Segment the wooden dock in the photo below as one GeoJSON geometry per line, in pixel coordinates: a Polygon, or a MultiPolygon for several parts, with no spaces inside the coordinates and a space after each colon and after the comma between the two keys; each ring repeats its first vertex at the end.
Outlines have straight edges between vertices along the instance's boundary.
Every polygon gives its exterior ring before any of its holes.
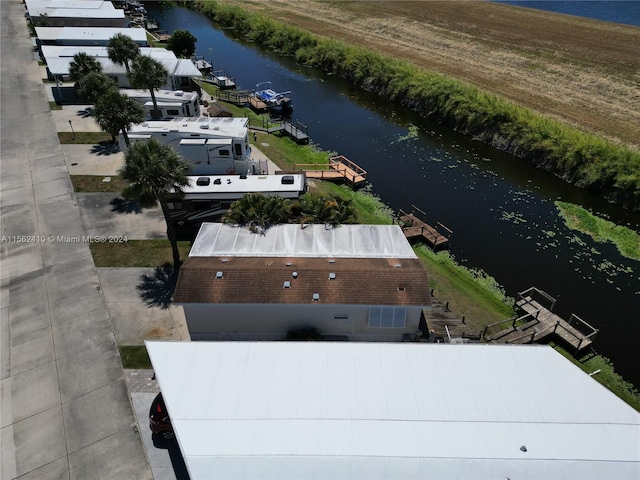
{"type": "Polygon", "coordinates": [[[284,134],[292,138],[299,144],[304,144],[309,143],[308,127],[298,121],[294,122],[283,120],[272,120],[274,119],[263,117],[261,123],[256,121],[250,120],[249,127],[253,130],[265,132],[271,134],[284,134]]]}
{"type": "MultiPolygon", "coordinates": [[[[407,213],[400,209],[399,219],[406,238],[410,241],[421,241],[426,243],[434,250],[449,248],[449,239],[435,228],[416,216],[414,212],[407,213]]],[[[443,225],[438,224],[449,233],[453,232],[443,225]]],[[[412,206],[418,210],[426,217],[426,213],[412,206]]]]}
{"type": "Polygon", "coordinates": [[[466,320],[464,316],[460,317],[449,310],[449,302],[444,303],[432,296],[431,303],[431,308],[423,311],[427,328],[438,340],[442,339],[445,343],[454,343],[457,341],[480,341],[481,331],[466,324],[466,320]]]}
{"type": "Polygon", "coordinates": [[[266,112],[268,109],[266,104],[254,96],[251,91],[241,90],[243,91],[238,90],[234,91],[230,90],[219,90],[217,93],[217,99],[239,106],[248,106],[258,112],[266,112]]]}
{"type": "Polygon", "coordinates": [[[338,182],[344,182],[349,184],[354,188],[362,186],[366,181],[367,172],[356,164],[342,155],[330,158],[328,165],[312,164],[294,164],[294,170],[304,170],[307,178],[315,179],[338,182]]]}
{"type": "Polygon", "coordinates": [[[577,353],[592,345],[592,339],[599,331],[573,313],[568,322],[551,311],[555,303],[555,299],[536,287],[531,288],[519,294],[520,299],[516,302],[516,307],[523,315],[519,317],[487,326],[482,333],[483,338],[492,343],[501,343],[522,344],[546,341],[550,336],[554,336],[567,345],[571,346],[577,353]],[[500,328],[496,333],[489,333],[496,327],[500,328]]]}

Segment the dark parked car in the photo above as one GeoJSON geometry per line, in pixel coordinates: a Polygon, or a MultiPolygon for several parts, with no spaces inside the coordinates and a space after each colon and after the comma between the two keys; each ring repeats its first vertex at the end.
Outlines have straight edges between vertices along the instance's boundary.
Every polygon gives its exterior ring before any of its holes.
{"type": "Polygon", "coordinates": [[[153,433],[161,436],[166,439],[173,439],[175,435],[171,423],[170,418],[161,393],[159,393],[152,402],[149,414],[150,428],[153,433]]]}

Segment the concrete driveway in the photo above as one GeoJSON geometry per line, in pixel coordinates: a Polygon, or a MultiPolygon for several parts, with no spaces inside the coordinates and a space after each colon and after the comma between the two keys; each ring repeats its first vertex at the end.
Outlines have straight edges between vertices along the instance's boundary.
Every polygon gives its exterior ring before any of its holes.
{"type": "Polygon", "coordinates": [[[117,193],[76,193],[75,196],[87,235],[96,236],[125,236],[131,240],[154,239],[166,239],[166,223],[160,208],[148,209],[140,209],[137,204],[123,200],[117,193]]]}
{"type": "Polygon", "coordinates": [[[88,175],[111,176],[117,175],[118,170],[124,163],[124,155],[117,145],[98,145],[76,144],[63,144],[61,146],[65,159],[68,171],[70,175],[88,175]]]}
{"type": "Polygon", "coordinates": [[[98,268],[98,275],[113,326],[116,340],[119,345],[142,345],[146,339],[189,341],[189,335],[182,307],[175,306],[170,301],[176,283],[171,277],[171,268],[98,268]]]}

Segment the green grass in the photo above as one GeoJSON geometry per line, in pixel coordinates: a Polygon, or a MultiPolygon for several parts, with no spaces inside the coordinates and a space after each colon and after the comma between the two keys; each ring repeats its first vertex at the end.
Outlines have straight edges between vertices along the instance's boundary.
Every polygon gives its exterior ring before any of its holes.
{"type": "Polygon", "coordinates": [[[62,106],[58,104],[54,101],[50,101],[49,104],[50,110],[62,110],[62,106]]]}
{"type": "Polygon", "coordinates": [[[576,358],[560,346],[550,343],[556,350],[587,373],[591,373],[600,370],[600,372],[592,375],[592,377],[634,408],[640,412],[640,393],[631,383],[626,381],[615,371],[613,363],[608,358],[595,354],[588,354],[582,357],[576,358]]]}
{"type": "Polygon", "coordinates": [[[416,254],[424,264],[429,274],[430,287],[434,289],[434,296],[442,300],[450,301],[450,310],[461,316],[465,315],[467,324],[479,330],[486,325],[510,318],[513,314],[514,299],[507,297],[504,291],[494,278],[480,270],[467,268],[458,264],[448,252],[435,252],[422,244],[413,248],[416,254]]]}
{"type": "Polygon", "coordinates": [[[640,260],[640,235],[635,231],[619,225],[594,215],[585,209],[577,205],[564,202],[556,201],[555,204],[566,224],[570,228],[587,234],[593,238],[596,242],[613,242],[623,256],[636,260],[640,260]]]}
{"type": "Polygon", "coordinates": [[[119,348],[122,364],[124,369],[152,369],[152,365],[145,346],[141,345],[139,346],[119,346],[119,348]]]}
{"type": "MultiPolygon", "coordinates": [[[[168,264],[172,264],[173,260],[170,242],[167,240],[129,240],[125,242],[109,243],[90,243],[90,248],[96,267],[156,267],[168,264]]],[[[191,243],[186,241],[182,241],[178,243],[180,254],[183,261],[187,258],[190,250],[191,243]]]]}
{"type": "Polygon", "coordinates": [[[121,192],[126,185],[126,183],[120,176],[106,176],[84,175],[71,175],[70,177],[75,192],[82,193],[107,192],[121,192]],[[107,177],[111,179],[109,182],[102,181],[107,177]]]}
{"type": "Polygon", "coordinates": [[[103,132],[75,132],[75,134],[71,132],[58,132],[59,140],[61,144],[98,144],[102,143],[113,144],[112,139],[110,134],[103,132]]]}
{"type": "Polygon", "coordinates": [[[394,213],[392,209],[382,202],[378,196],[372,193],[370,185],[360,190],[354,190],[347,186],[335,184],[330,182],[316,181],[310,190],[332,195],[338,196],[346,200],[352,200],[357,212],[357,223],[364,224],[388,225],[393,223],[394,213]]]}

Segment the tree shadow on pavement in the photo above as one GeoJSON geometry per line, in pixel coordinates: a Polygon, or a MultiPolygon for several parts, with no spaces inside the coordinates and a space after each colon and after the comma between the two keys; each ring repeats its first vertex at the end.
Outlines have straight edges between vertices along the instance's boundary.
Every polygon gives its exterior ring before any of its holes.
{"type": "Polygon", "coordinates": [[[120,153],[120,149],[117,143],[105,142],[101,142],[98,144],[91,147],[91,153],[100,156],[105,156],[120,153]]]}
{"type": "Polygon", "coordinates": [[[172,265],[166,264],[160,267],[156,267],[152,275],[144,274],[140,277],[141,282],[136,288],[142,298],[149,308],[154,307],[159,307],[162,309],[168,309],[172,302],[171,299],[175,289],[177,279],[172,265]]]}
{"type": "Polygon", "coordinates": [[[77,111],[77,116],[84,118],[88,118],[93,116],[93,109],[92,107],[88,107],[83,110],[81,110],[77,111]]]}
{"type": "Polygon", "coordinates": [[[168,452],[172,466],[174,470],[176,480],[190,480],[189,474],[178,444],[177,439],[164,439],[159,435],[153,434],[152,439],[154,447],[160,449],[164,449],[168,452]]]}
{"type": "Polygon", "coordinates": [[[142,209],[137,201],[131,201],[118,197],[113,199],[110,203],[113,207],[111,211],[118,213],[123,213],[127,214],[132,213],[138,214],[142,212],[142,209]]]}

